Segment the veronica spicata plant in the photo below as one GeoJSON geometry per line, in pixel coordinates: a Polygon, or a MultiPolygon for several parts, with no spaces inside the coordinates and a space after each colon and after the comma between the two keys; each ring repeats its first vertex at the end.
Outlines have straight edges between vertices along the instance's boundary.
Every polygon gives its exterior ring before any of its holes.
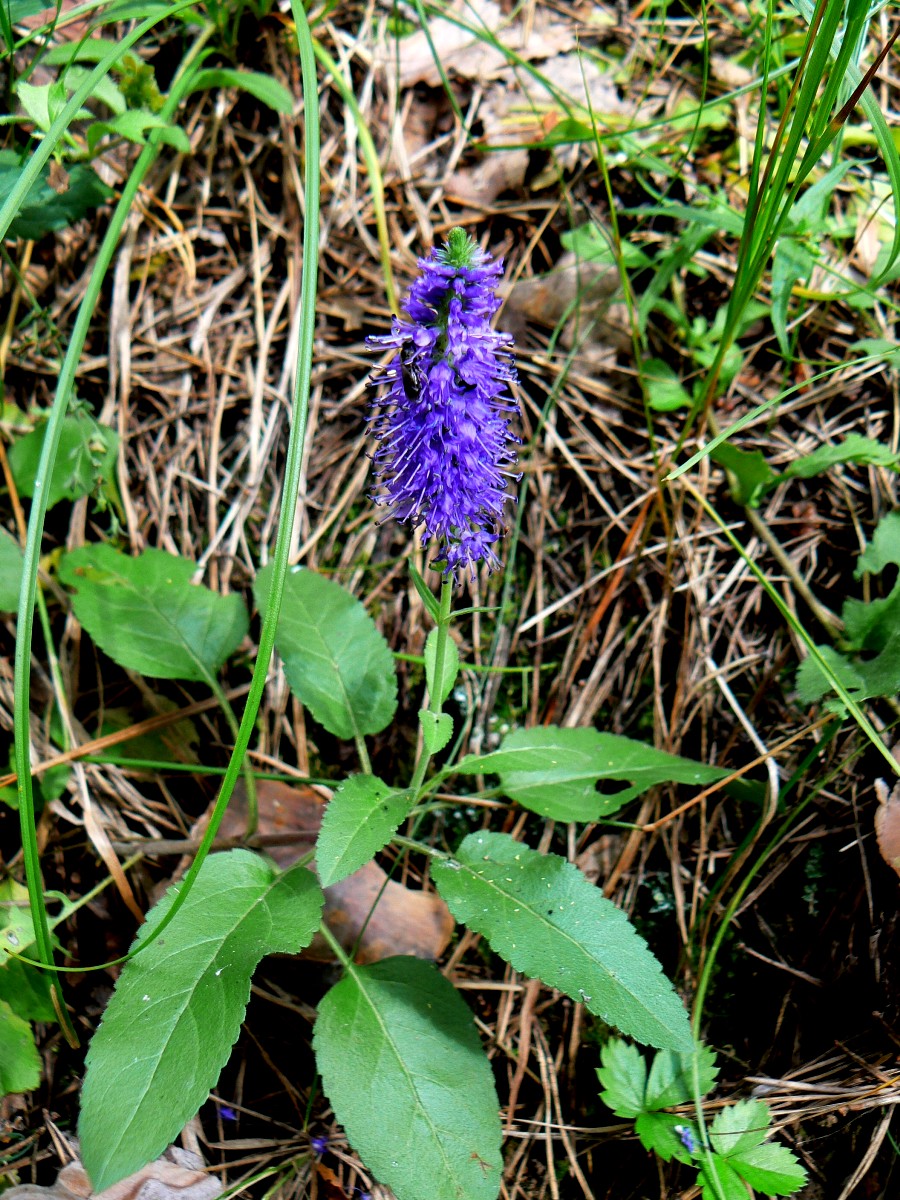
{"type": "MultiPolygon", "coordinates": [[[[98,1192],[157,1156],[205,1101],[239,1033],[256,964],[267,953],[297,953],[320,929],[343,973],[319,1002],[313,1042],[322,1088],[350,1142],[372,1174],[402,1200],[496,1200],[502,1176],[502,1130],[493,1073],[468,1006],[434,964],[403,955],[360,966],[321,921],[323,890],[363,867],[390,843],[429,862],[431,879],[454,917],[485,938],[496,955],[637,1041],[683,1055],[695,1045],[684,1007],[651,951],[622,912],[565,857],[537,851],[507,834],[481,828],[453,846],[444,842],[440,794],[453,776],[474,795],[483,777],[497,778],[497,793],[542,818],[564,822],[600,822],[656,783],[707,785],[728,774],[592,728],[515,729],[491,753],[433,761],[450,745],[455,719],[444,709],[461,668],[451,629],[453,583],[482,564],[496,568],[508,487],[515,470],[512,339],[491,327],[501,266],[457,229],[422,261],[401,318],[371,344],[393,350],[373,404],[377,501],[434,543],[443,578],[439,600],[412,568],[413,581],[433,622],[424,653],[427,702],[420,710],[419,750],[409,777],[384,780],[373,774],[365,739],[386,729],[397,710],[397,677],[391,651],[361,602],[331,580],[307,568],[287,573],[275,640],[289,685],[312,719],[334,736],[355,742],[360,770],[339,782],[324,813],[315,851],[316,875],[303,862],[283,871],[263,855],[242,848],[208,856],[185,898],[177,883],[150,912],[90,1047],[79,1128],[83,1161],[98,1192]],[[397,835],[409,817],[429,838],[397,835]]],[[[121,563],[92,561],[66,575],[90,631],[91,595],[106,588],[104,613],[124,577],[121,563]]],[[[197,604],[214,605],[185,573],[182,583],[172,569],[162,574],[179,595],[160,602],[173,626],[197,604]]],[[[271,564],[258,573],[254,596],[264,618],[276,579],[271,564]]],[[[234,612],[231,625],[242,636],[247,615],[234,612]]]]}

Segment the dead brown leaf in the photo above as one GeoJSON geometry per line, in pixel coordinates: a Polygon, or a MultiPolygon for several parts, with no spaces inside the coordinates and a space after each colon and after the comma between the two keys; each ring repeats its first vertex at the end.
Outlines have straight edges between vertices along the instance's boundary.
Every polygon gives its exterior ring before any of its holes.
{"type": "Polygon", "coordinates": [[[875,815],[875,829],[879,850],[885,862],[900,875],[900,784],[895,785],[890,793],[883,780],[879,779],[876,783],[876,790],[879,800],[879,805],[875,815]]]}
{"type": "Polygon", "coordinates": [[[96,1200],[215,1200],[223,1190],[222,1184],[218,1178],[206,1173],[201,1157],[189,1151],[171,1145],[166,1152],[152,1163],[102,1192],[94,1193],[89,1179],[80,1161],[76,1160],[61,1168],[54,1185],[47,1187],[26,1184],[8,1189],[5,1194],[11,1200],[88,1200],[92,1197],[96,1200]]]}

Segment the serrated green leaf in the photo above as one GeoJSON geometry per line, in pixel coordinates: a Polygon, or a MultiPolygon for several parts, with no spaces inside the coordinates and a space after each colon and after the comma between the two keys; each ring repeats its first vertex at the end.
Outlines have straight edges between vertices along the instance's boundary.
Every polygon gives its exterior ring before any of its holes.
{"type": "Polygon", "coordinates": [[[716,1154],[711,1154],[709,1163],[705,1159],[701,1161],[698,1180],[702,1190],[702,1200],[752,1200],[748,1187],[727,1160],[716,1154]]]}
{"type": "Polygon", "coordinates": [[[15,612],[18,606],[18,602],[23,562],[23,555],[15,539],[5,530],[0,529],[0,612],[15,612]]]}
{"type": "MultiPolygon", "coordinates": [[[[195,1113],[213,1087],[237,1037],[249,996],[251,974],[264,954],[295,953],[307,945],[319,923],[324,898],[313,873],[299,866],[281,874],[269,861],[244,849],[209,856],[187,900],[161,937],[125,964],[87,1056],[79,1129],[82,1161],[98,1193],[155,1159],[195,1113]]],[[[150,912],[136,942],[140,945],[169,909],[181,884],[176,884],[150,912]]]]}
{"type": "Polygon", "coordinates": [[[695,1053],[697,1064],[697,1078],[699,1093],[702,1097],[711,1090],[718,1074],[715,1051],[703,1044],[692,1054],[679,1054],[672,1051],[661,1051],[656,1054],[649,1073],[646,1090],[644,1107],[648,1110],[667,1108],[693,1101],[695,1084],[694,1075],[695,1053]]]}
{"type": "MultiPolygon", "coordinates": [[[[115,430],[98,423],[87,413],[81,412],[64,418],[58,451],[47,489],[48,508],[63,500],[73,500],[97,492],[110,495],[118,449],[118,436],[115,430]]],[[[42,423],[31,432],[17,440],[9,450],[9,463],[19,494],[29,497],[33,496],[40,456],[43,448],[46,424],[42,423]]]]}
{"type": "Polygon", "coordinates": [[[709,1130],[710,1143],[716,1152],[727,1158],[741,1154],[765,1141],[769,1131],[770,1111],[766,1104],[757,1100],[741,1100],[719,1111],[709,1130]]]}
{"type": "Polygon", "coordinates": [[[600,1094],[600,1099],[618,1116],[632,1118],[643,1112],[647,1075],[646,1059],[637,1047],[618,1038],[609,1038],[601,1048],[601,1067],[597,1069],[598,1078],[604,1090],[600,1094]]]}
{"type": "Polygon", "coordinates": [[[710,458],[730,472],[732,477],[731,494],[736,503],[751,507],[756,507],[764,495],[776,483],[778,478],[769,466],[763,454],[759,451],[743,451],[724,441],[710,452],[710,458]]]}
{"type": "Polygon", "coordinates": [[[40,1082],[40,1062],[31,1027],[28,1021],[15,1014],[7,1002],[0,999],[0,1094],[4,1095],[32,1091],[40,1082]]]}
{"type": "Polygon", "coordinates": [[[848,463],[859,465],[873,465],[896,469],[900,457],[887,446],[875,440],[856,433],[851,433],[839,443],[834,445],[826,445],[811,453],[798,459],[783,472],[783,477],[810,478],[823,473],[837,464],[848,463]]]}
{"type": "Polygon", "coordinates": [[[453,721],[451,715],[444,713],[436,714],[428,710],[420,710],[419,718],[423,733],[423,740],[428,754],[436,754],[448,745],[453,733],[453,721]]]}
{"type": "Polygon", "coordinates": [[[375,854],[385,846],[408,813],[412,804],[410,791],[393,789],[372,774],[350,776],[339,786],[326,807],[316,847],[316,866],[322,886],[327,887],[346,877],[370,861],[375,854]]]}
{"type": "Polygon", "coordinates": [[[140,145],[146,144],[148,132],[157,131],[157,139],[172,146],[181,153],[189,154],[192,149],[190,141],[184,130],[154,113],[140,109],[130,109],[110,120],[93,122],[87,131],[87,141],[89,150],[92,154],[101,138],[107,134],[111,134],[140,145]]]}
{"type": "Polygon", "coordinates": [[[426,670],[426,679],[429,696],[433,696],[437,691],[439,706],[443,705],[455,685],[459,670],[459,656],[457,646],[448,632],[446,637],[442,675],[439,686],[435,678],[438,629],[432,629],[427,638],[424,654],[426,670]]]}
{"type": "Polygon", "coordinates": [[[646,1112],[638,1115],[635,1124],[635,1131],[645,1149],[656,1152],[666,1163],[674,1159],[685,1164],[692,1164],[695,1158],[688,1146],[699,1146],[699,1134],[696,1126],[684,1117],[672,1114],[655,1112],[646,1112]]]}
{"type": "Polygon", "coordinates": [[[647,946],[622,911],[603,896],[576,867],[557,855],[537,853],[504,834],[484,832],[468,835],[452,860],[432,864],[434,882],[456,919],[488,938],[492,948],[515,968],[584,1003],[588,1010],[637,1040],[664,1048],[691,1050],[693,1041],[684,1007],[647,946]]]}
{"type": "Polygon", "coordinates": [[[900,565],[900,511],[894,511],[882,518],[875,530],[871,539],[857,561],[854,577],[859,580],[865,573],[880,574],[888,565],[900,565]]]}
{"type": "MultiPolygon", "coordinates": [[[[865,661],[858,659],[851,661],[828,646],[818,647],[820,653],[827,662],[852,698],[859,703],[872,697],[891,696],[900,690],[900,628],[895,628],[889,636],[881,652],[875,657],[865,661]]],[[[811,703],[832,692],[832,684],[811,654],[799,667],[795,681],[799,699],[803,703],[811,703]]]]}
{"type": "MultiPolygon", "coordinates": [[[[337,737],[349,739],[379,732],[389,724],[397,707],[396,673],[390,649],[361,603],[342,587],[306,568],[288,573],[275,645],[282,659],[290,688],[320,724],[337,737]]],[[[258,573],[253,592],[261,612],[265,611],[272,571],[271,565],[258,573]]]]}
{"type": "Polygon", "coordinates": [[[491,1070],[480,1044],[469,1010],[452,985],[431,964],[400,956],[365,967],[350,966],[347,975],[322,999],[314,1033],[314,1050],[326,1094],[351,1143],[369,1169],[401,1200],[495,1200],[499,1189],[502,1164],[499,1107],[491,1070]]]}
{"type": "Polygon", "coordinates": [[[293,99],[287,88],[270,76],[255,72],[225,68],[214,68],[198,72],[191,88],[193,92],[232,87],[237,88],[251,95],[275,111],[288,115],[293,112],[293,99]]]}
{"type": "Polygon", "coordinates": [[[197,564],[151,547],[135,558],[125,555],[105,544],[82,547],[63,556],[59,570],[60,580],[73,590],[72,604],[76,615],[95,643],[121,666],[158,678],[205,680],[216,673],[247,633],[249,617],[239,595],[222,596],[191,582],[197,564]]]}
{"type": "Polygon", "coordinates": [[[498,751],[485,755],[464,757],[455,769],[461,774],[499,774],[503,793],[538,814],[561,821],[593,821],[610,814],[652,786],[666,782],[704,785],[724,777],[728,772],[660,751],[642,742],[588,728],[563,728],[549,726],[515,730],[504,738],[498,751]],[[610,795],[597,792],[599,780],[628,780],[632,785],[610,795]]]}
{"type": "Polygon", "coordinates": [[[789,1148],[779,1143],[765,1142],[736,1155],[731,1155],[728,1160],[730,1164],[746,1182],[766,1196],[787,1196],[800,1189],[806,1183],[807,1173],[789,1148]]]}

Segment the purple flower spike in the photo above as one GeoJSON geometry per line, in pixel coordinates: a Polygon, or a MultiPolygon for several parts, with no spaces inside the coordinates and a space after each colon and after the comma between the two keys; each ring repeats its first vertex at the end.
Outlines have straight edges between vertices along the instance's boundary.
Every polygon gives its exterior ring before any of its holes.
{"type": "Polygon", "coordinates": [[[404,307],[408,320],[393,318],[391,334],[368,338],[371,346],[395,348],[393,362],[371,382],[388,387],[372,404],[371,428],[379,443],[374,455],[377,503],[390,506],[395,519],[424,527],[422,545],[436,537],[445,575],[486,562],[491,570],[501,565],[493,547],[500,537],[509,480],[521,478],[514,471],[518,439],[510,432],[510,420],[519,408],[504,392],[515,377],[511,336],[491,329],[490,319],[501,303],[493,291],[502,272],[502,260],[493,260],[460,228],[453,229],[446,244],[419,261],[421,276],[413,283],[404,307]]]}

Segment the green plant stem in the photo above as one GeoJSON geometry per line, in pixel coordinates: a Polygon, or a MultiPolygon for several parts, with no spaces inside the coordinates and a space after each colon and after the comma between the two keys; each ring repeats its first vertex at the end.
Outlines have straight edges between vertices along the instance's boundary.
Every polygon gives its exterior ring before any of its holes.
{"type": "MultiPolygon", "coordinates": [[[[437,638],[435,650],[434,678],[434,686],[429,697],[429,711],[439,716],[443,707],[440,697],[451,614],[452,592],[452,577],[442,579],[437,627],[437,638]]],[[[409,788],[416,802],[419,795],[431,757],[423,745],[422,751],[416,764],[409,788]]]]}
{"type": "MultiPolygon", "coordinates": [[[[143,149],[123,189],[98,252],[59,373],[36,476],[24,552],[17,621],[14,676],[15,761],[23,855],[38,958],[48,970],[54,971],[53,951],[44,901],[35,823],[30,748],[30,664],[40,551],[48,502],[48,488],[80,356],[108,269],[132,204],[144,177],[159,153],[160,146],[152,141],[143,149]]],[[[63,114],[69,120],[103,73],[98,69],[90,73],[87,84],[74,93],[79,103],[67,105],[33,156],[0,211],[0,239],[5,234],[20,204],[64,129],[63,114]]],[[[169,120],[189,89],[196,65],[212,27],[203,28],[190,48],[174,81],[161,115],[169,120]]],[[[103,62],[107,65],[148,31],[163,13],[139,25],[103,62]]],[[[66,1024],[61,996],[55,978],[50,984],[51,997],[64,1029],[66,1024]]]]}
{"type": "Polygon", "coordinates": [[[319,932],[340,963],[344,971],[353,971],[353,964],[343,947],[334,936],[331,930],[323,920],[320,925],[319,932]]]}

